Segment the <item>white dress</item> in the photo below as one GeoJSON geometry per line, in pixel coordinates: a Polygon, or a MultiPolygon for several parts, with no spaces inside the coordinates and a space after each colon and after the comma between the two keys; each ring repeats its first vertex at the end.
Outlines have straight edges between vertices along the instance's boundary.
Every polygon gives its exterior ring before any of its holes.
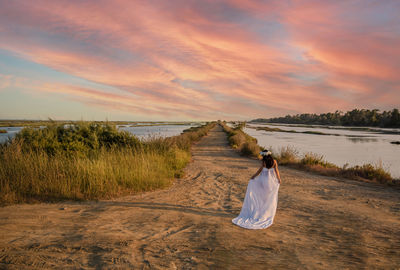
{"type": "Polygon", "coordinates": [[[238,217],[234,218],[232,222],[237,225],[249,229],[264,229],[272,225],[276,211],[278,199],[278,192],[280,184],[279,183],[274,169],[263,168],[259,175],[249,181],[245,197],[241,211],[238,217]]]}

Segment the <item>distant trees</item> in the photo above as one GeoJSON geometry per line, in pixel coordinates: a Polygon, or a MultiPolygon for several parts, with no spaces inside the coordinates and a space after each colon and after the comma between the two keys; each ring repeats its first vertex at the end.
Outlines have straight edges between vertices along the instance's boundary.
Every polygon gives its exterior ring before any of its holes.
{"type": "Polygon", "coordinates": [[[394,109],[391,111],[385,111],[381,112],[377,109],[370,110],[366,109],[355,109],[345,113],[338,111],[320,114],[308,114],[286,115],[285,117],[281,117],[266,119],[256,119],[255,122],[262,122],[262,121],[274,123],[306,124],[331,125],[356,126],[364,126],[387,127],[400,127],[400,114],[398,109],[394,109]]]}

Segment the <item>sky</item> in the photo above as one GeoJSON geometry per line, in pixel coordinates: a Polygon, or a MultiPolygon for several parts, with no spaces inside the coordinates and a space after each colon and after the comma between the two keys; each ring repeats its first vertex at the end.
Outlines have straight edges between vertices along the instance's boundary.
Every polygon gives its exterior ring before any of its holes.
{"type": "Polygon", "coordinates": [[[52,0],[18,1],[0,0],[0,119],[36,119],[87,120],[177,121],[188,120],[243,120],[281,116],[288,114],[345,111],[358,108],[389,110],[400,106],[400,1],[394,0],[361,1],[347,0],[246,1],[238,0],[170,0],[110,0],[52,0]]]}

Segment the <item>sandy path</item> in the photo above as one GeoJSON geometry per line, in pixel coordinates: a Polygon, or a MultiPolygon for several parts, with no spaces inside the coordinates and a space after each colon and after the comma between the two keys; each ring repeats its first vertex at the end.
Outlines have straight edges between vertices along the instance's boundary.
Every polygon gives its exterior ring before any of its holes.
{"type": "Polygon", "coordinates": [[[31,268],[94,269],[123,268],[146,269],[206,269],[210,268],[237,269],[295,268],[318,269],[400,269],[400,197],[399,191],[372,184],[313,175],[287,168],[281,168],[282,179],[275,225],[265,230],[246,230],[233,225],[230,220],[239,213],[249,177],[253,174],[259,165],[258,161],[241,157],[228,147],[225,134],[219,126],[193,148],[193,161],[186,169],[186,176],[175,183],[170,189],[121,198],[109,201],[77,203],[69,202],[54,204],[18,205],[0,208],[0,268],[10,269],[31,268]]]}

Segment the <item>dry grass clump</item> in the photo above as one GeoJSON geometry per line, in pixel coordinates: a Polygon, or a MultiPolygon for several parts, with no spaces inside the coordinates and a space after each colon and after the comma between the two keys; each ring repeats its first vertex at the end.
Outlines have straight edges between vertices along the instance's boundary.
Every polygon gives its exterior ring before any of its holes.
{"type": "Polygon", "coordinates": [[[1,129],[0,128],[0,133],[7,133],[7,130],[1,129]]]}
{"type": "Polygon", "coordinates": [[[234,132],[233,135],[228,138],[228,140],[231,146],[236,149],[241,147],[241,145],[242,145],[246,142],[246,138],[242,132],[234,132]]]}
{"type": "Polygon", "coordinates": [[[356,166],[346,169],[343,170],[342,173],[343,176],[349,178],[361,178],[373,180],[381,183],[388,184],[394,184],[395,182],[390,173],[387,172],[382,166],[378,165],[375,166],[371,164],[365,164],[361,166],[356,166]]]}
{"type": "Polygon", "coordinates": [[[305,166],[319,165],[320,166],[326,168],[333,168],[337,167],[337,166],[333,164],[326,161],[325,160],[323,155],[316,154],[311,152],[309,152],[304,155],[304,156],[300,161],[301,164],[305,166]]]}
{"type": "Polygon", "coordinates": [[[279,149],[279,150],[275,155],[274,153],[274,158],[280,163],[278,164],[286,165],[295,164],[299,163],[299,156],[298,158],[299,153],[297,149],[292,146],[287,146],[279,149]]]}
{"type": "Polygon", "coordinates": [[[256,139],[243,132],[242,128],[246,126],[244,123],[239,123],[236,127],[232,128],[228,126],[223,122],[219,122],[219,123],[227,134],[229,143],[233,148],[238,149],[242,155],[249,156],[258,157],[261,149],[258,145],[256,139]]]}
{"type": "Polygon", "coordinates": [[[95,123],[78,123],[73,126],[55,125],[40,130],[30,129],[23,130],[20,135],[10,143],[0,146],[0,204],[37,201],[49,201],[69,199],[92,199],[107,198],[123,194],[152,190],[170,185],[175,177],[183,175],[183,169],[190,160],[190,148],[191,144],[209,131],[215,123],[188,130],[181,135],[170,138],[156,138],[146,141],[141,141],[131,134],[119,131],[113,126],[106,124],[99,126],[95,123]]]}
{"type": "Polygon", "coordinates": [[[248,156],[253,156],[257,157],[258,156],[260,151],[260,147],[256,144],[258,143],[250,142],[246,142],[241,146],[240,150],[243,155],[248,156]]]}

